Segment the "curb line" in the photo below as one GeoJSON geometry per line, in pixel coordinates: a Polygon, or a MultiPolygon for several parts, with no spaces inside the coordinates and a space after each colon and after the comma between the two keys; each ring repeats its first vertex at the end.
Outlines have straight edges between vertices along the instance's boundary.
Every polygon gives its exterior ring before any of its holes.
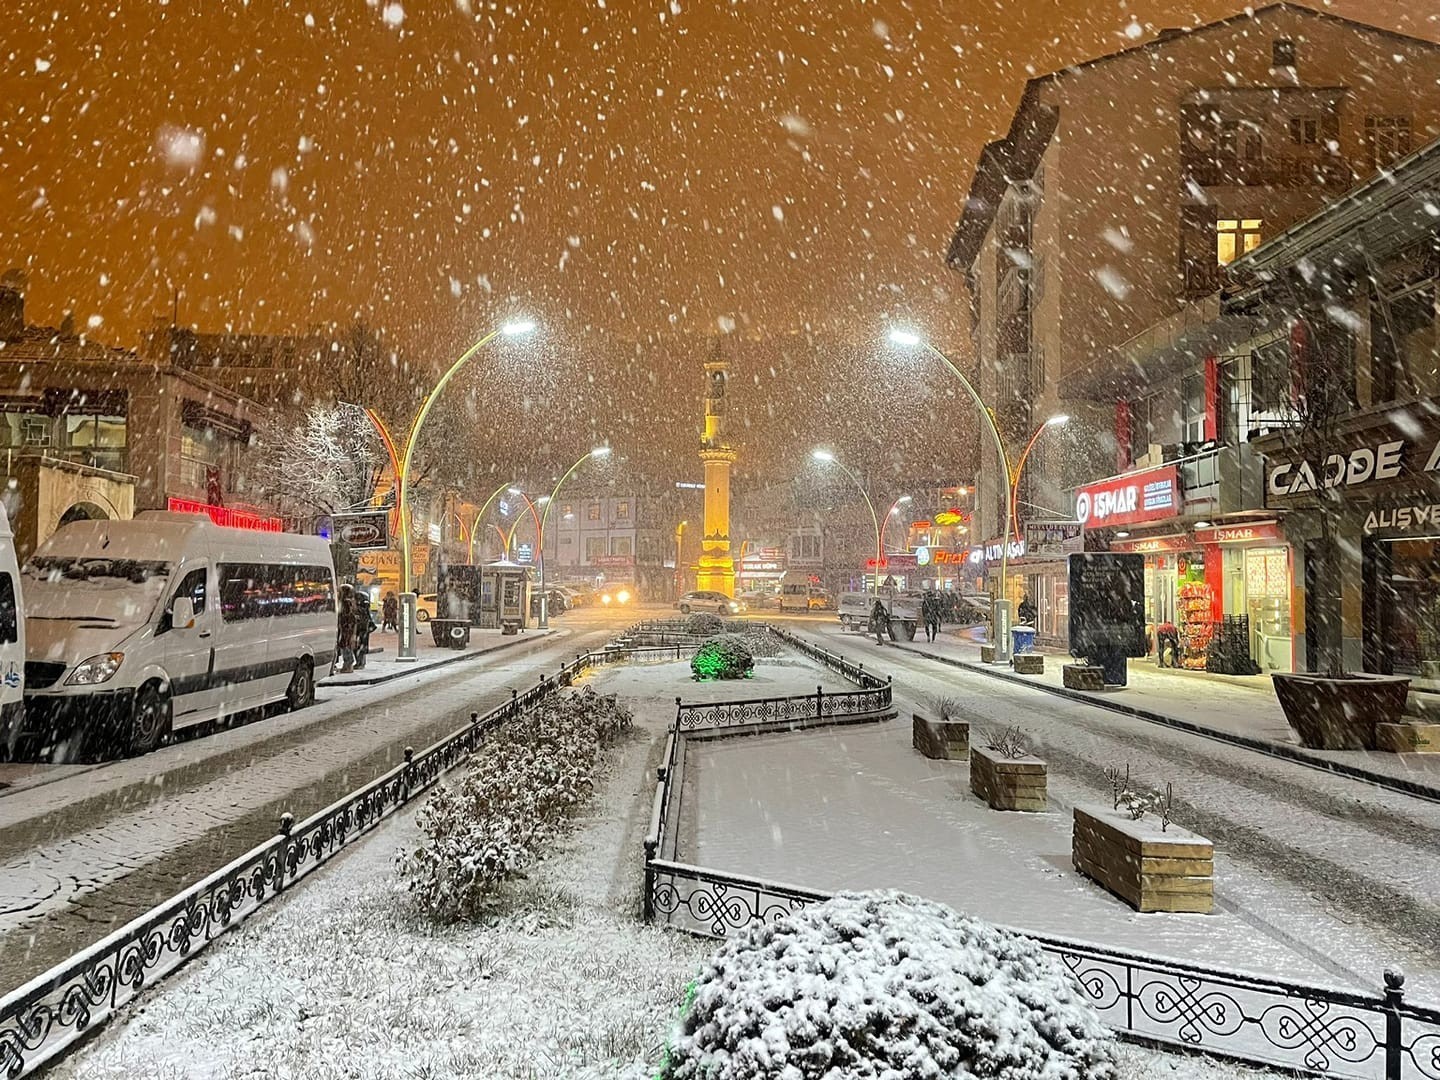
{"type": "Polygon", "coordinates": [[[1120,702],[1097,698],[1083,692],[1036,682],[1008,671],[995,670],[976,662],[938,656],[910,646],[892,643],[896,648],[925,659],[987,676],[1181,731],[1233,745],[1440,804],[1440,788],[1371,771],[1364,768],[1315,756],[1298,747],[1223,731],[1120,702]]]}
{"type": "Polygon", "coordinates": [[[535,632],[529,637],[520,637],[514,641],[501,643],[482,650],[463,650],[452,656],[425,665],[387,673],[371,678],[341,682],[315,681],[317,689],[338,689],[379,685],[391,681],[459,663],[484,657],[496,652],[523,644],[530,641],[540,640],[559,633],[557,629],[552,628],[535,632]]]}

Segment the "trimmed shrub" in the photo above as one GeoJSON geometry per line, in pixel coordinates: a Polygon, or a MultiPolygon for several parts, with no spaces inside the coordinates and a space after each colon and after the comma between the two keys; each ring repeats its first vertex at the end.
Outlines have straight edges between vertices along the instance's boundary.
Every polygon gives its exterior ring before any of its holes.
{"type": "Polygon", "coordinates": [[[630,727],[634,717],[613,695],[598,695],[590,686],[576,693],[550,697],[531,711],[500,726],[485,743],[471,768],[455,783],[443,784],[428,798],[416,818],[422,836],[414,848],[400,853],[397,867],[419,911],[439,921],[474,919],[484,913],[498,885],[521,872],[535,859],[544,842],[565,830],[569,820],[592,793],[601,749],[630,727]]]}
{"type": "Polygon", "coordinates": [[[754,658],[779,656],[783,650],[781,641],[764,626],[742,620],[726,620],[725,633],[741,640],[754,658]]]}
{"type": "Polygon", "coordinates": [[[736,635],[720,634],[702,643],[691,662],[692,674],[696,680],[739,679],[748,677],[754,669],[754,658],[744,640],[736,635]]]}
{"type": "Polygon", "coordinates": [[[696,982],[660,1075],[666,1080],[881,1080],[885,1078],[1004,1078],[1008,1080],[1114,1080],[1115,1042],[1070,977],[1033,942],[918,897],[892,893],[849,893],[749,929],[720,948],[696,982]]]}
{"type": "Polygon", "coordinates": [[[706,612],[694,612],[685,617],[684,623],[685,631],[695,636],[708,637],[720,634],[724,629],[724,621],[719,615],[706,612]]]}

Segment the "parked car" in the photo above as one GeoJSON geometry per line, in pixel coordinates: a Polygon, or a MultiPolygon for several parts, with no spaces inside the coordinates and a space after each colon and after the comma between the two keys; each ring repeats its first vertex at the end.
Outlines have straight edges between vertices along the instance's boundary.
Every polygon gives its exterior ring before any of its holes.
{"type": "Polygon", "coordinates": [[[422,623],[426,623],[437,616],[437,593],[416,595],[416,621],[422,623]]]}
{"type": "Polygon", "coordinates": [[[17,562],[12,531],[4,507],[0,505],[0,758],[10,757],[20,736],[24,712],[23,691],[26,643],[20,570],[17,562]]]}
{"type": "Polygon", "coordinates": [[[776,594],[765,591],[756,590],[742,593],[738,598],[748,610],[763,610],[775,607],[777,602],[776,594]]]}
{"type": "Polygon", "coordinates": [[[746,610],[744,603],[721,592],[705,590],[695,590],[684,594],[674,605],[684,614],[689,614],[692,610],[699,611],[713,610],[722,615],[738,614],[746,610]]]}
{"type": "Polygon", "coordinates": [[[809,594],[809,601],[808,605],[810,610],[832,610],[835,606],[834,598],[827,590],[817,587],[811,587],[809,594]]]}
{"type": "Polygon", "coordinates": [[[296,710],[313,702],[316,674],[329,674],[336,654],[336,589],[330,549],[324,538],[222,527],[199,515],[149,510],[128,521],[78,521],[63,526],[42,543],[22,569],[27,619],[24,742],[86,756],[145,753],[158,747],[172,731],[283,701],[296,710]]]}
{"type": "Polygon", "coordinates": [[[531,616],[538,618],[540,613],[540,599],[542,595],[548,596],[548,616],[557,616],[563,614],[570,606],[565,592],[558,587],[547,587],[543,595],[538,588],[533,591],[531,597],[531,616]]]}
{"type": "Polygon", "coordinates": [[[599,605],[616,607],[630,603],[632,596],[629,585],[621,585],[617,584],[603,587],[596,595],[599,605]]]}

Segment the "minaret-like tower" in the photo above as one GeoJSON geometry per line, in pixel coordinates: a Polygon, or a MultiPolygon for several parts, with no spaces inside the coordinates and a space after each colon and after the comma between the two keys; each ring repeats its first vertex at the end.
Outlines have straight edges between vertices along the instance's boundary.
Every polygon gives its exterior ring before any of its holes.
{"type": "Polygon", "coordinates": [[[700,453],[705,480],[702,551],[696,570],[696,589],[722,592],[729,597],[734,595],[735,572],[729,536],[730,478],[731,467],[737,459],[737,452],[723,442],[727,372],[725,360],[721,357],[717,343],[705,365],[706,389],[704,431],[700,453]]]}

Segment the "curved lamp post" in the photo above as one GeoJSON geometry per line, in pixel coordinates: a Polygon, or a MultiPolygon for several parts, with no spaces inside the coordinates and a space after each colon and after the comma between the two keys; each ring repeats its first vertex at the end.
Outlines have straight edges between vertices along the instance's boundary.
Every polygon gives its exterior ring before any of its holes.
{"type": "Polygon", "coordinates": [[[1061,414],[1050,417],[1037,426],[1021,454],[1010,476],[1012,521],[1014,534],[1020,536],[1020,525],[1018,513],[1019,494],[1018,489],[1024,467],[1031,452],[1042,433],[1052,426],[1062,426],[1070,420],[1068,415],[1061,414]]]}
{"type": "Polygon", "coordinates": [[[891,518],[898,514],[901,505],[910,503],[913,498],[909,495],[903,495],[896,498],[892,503],[885,517],[882,522],[882,538],[891,518]]]}
{"type": "Polygon", "coordinates": [[[813,460],[826,464],[833,464],[840,468],[851,480],[860,492],[870,513],[874,527],[876,542],[876,555],[874,579],[874,592],[878,598],[880,565],[883,560],[883,540],[880,522],[873,503],[858,475],[837,459],[833,453],[822,449],[817,449],[812,452],[813,460]]]}
{"type": "Polygon", "coordinates": [[[482,521],[489,508],[498,497],[514,486],[514,482],[506,482],[496,489],[487,498],[476,515],[470,531],[471,535],[470,550],[470,561],[473,565],[475,558],[475,541],[480,530],[482,521]]]}
{"type": "Polygon", "coordinates": [[[1008,554],[1010,542],[1010,529],[1013,512],[1011,475],[1003,438],[994,417],[971,382],[943,352],[915,333],[893,328],[888,336],[891,343],[907,348],[922,347],[943,363],[965,388],[984,420],[994,442],[999,461],[1006,472],[1006,481],[1003,486],[1005,501],[1001,550],[1000,582],[996,594],[992,599],[992,617],[991,630],[996,662],[1008,663],[1011,658],[1011,645],[1009,640],[1010,614],[1010,602],[1004,596],[1008,575],[1008,554]]]}
{"type": "Polygon", "coordinates": [[[539,535],[537,539],[540,561],[540,583],[541,589],[540,612],[537,628],[548,629],[548,593],[546,589],[546,562],[544,554],[544,533],[550,510],[554,506],[560,490],[565,481],[588,460],[606,458],[611,454],[611,448],[607,446],[592,448],[577,460],[562,474],[548,498],[539,523],[539,535]]]}

